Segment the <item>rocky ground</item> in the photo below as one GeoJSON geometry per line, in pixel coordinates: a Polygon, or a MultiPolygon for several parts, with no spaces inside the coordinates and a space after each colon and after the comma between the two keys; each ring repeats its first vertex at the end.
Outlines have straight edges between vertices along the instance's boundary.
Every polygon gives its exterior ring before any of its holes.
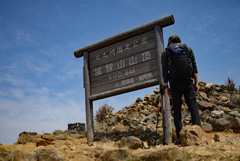
{"type": "MultiPolygon", "coordinates": [[[[122,110],[107,116],[105,120],[95,126],[95,143],[88,143],[85,134],[70,130],[63,131],[57,130],[52,133],[46,133],[42,135],[32,132],[24,132],[20,134],[17,142],[13,145],[0,145],[0,160],[29,160],[33,161],[37,160],[42,161],[49,160],[53,161],[64,160],[85,160],[104,160],[108,161],[122,160],[137,161],[144,160],[148,161],[167,160],[240,160],[240,94],[235,90],[230,90],[227,86],[222,86],[200,82],[200,91],[197,97],[197,100],[201,117],[202,128],[191,125],[191,119],[189,111],[184,103],[182,112],[184,127],[181,132],[181,144],[177,145],[173,144],[164,146],[162,143],[162,129],[161,114],[158,129],[158,134],[156,138],[156,114],[158,103],[159,93],[158,89],[154,90],[154,94],[147,95],[143,98],[139,98],[131,105],[122,109],[122,110]]],[[[173,133],[173,142],[175,142],[175,134],[173,133]]]]}

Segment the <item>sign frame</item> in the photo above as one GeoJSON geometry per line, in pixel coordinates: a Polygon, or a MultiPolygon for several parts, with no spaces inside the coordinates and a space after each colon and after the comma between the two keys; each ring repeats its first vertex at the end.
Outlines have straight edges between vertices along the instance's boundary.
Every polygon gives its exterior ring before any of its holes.
{"type": "MultiPolygon", "coordinates": [[[[96,100],[116,95],[140,89],[148,87],[159,84],[161,86],[163,83],[161,61],[161,55],[163,51],[163,37],[162,28],[171,25],[175,23],[173,15],[167,16],[148,23],[126,31],[116,35],[95,43],[79,49],[74,52],[75,57],[78,58],[84,56],[84,79],[85,97],[86,111],[87,133],[87,138],[88,142],[94,142],[93,112],[93,101],[96,100]],[[102,85],[96,83],[96,90],[91,90],[91,84],[94,85],[95,81],[91,81],[95,77],[104,75],[103,76],[104,79],[108,78],[103,74],[102,69],[106,63],[101,64],[101,63],[96,65],[96,61],[98,64],[98,60],[106,61],[103,59],[106,53],[96,52],[97,51],[105,50],[109,48],[110,51],[119,44],[123,44],[127,41],[131,39],[135,41],[134,38],[140,37],[149,32],[153,32],[154,45],[147,49],[143,47],[142,52],[128,51],[130,53],[125,55],[129,58],[127,58],[120,56],[120,58],[113,57],[114,61],[118,63],[119,60],[118,68],[115,70],[123,76],[122,71],[119,67],[120,61],[125,61],[125,59],[129,59],[129,66],[134,65],[135,66],[139,64],[137,63],[134,64],[134,61],[138,62],[139,58],[134,55],[140,54],[140,58],[142,53],[147,52],[154,50],[156,55],[152,62],[146,61],[150,64],[154,64],[156,69],[154,77],[149,76],[148,78],[146,75],[146,80],[133,82],[136,80],[140,80],[140,76],[138,72],[134,73],[137,76],[128,77],[125,72],[126,81],[119,75],[120,79],[115,81],[110,80],[106,80],[107,82],[105,84],[112,81],[114,86],[117,81],[121,82],[119,86],[115,88],[106,90],[103,88],[97,92],[97,87],[100,87],[102,85]],[[127,80],[128,81],[132,82],[126,85],[127,80]],[[94,59],[96,60],[94,63],[94,59]],[[101,67],[101,71],[99,70],[101,67]]],[[[169,144],[171,143],[171,123],[169,99],[166,93],[165,96],[165,110],[163,113],[164,143],[169,144]]],[[[143,75],[152,71],[152,67],[148,70],[147,69],[143,75]]],[[[107,64],[111,63],[111,59],[107,60],[106,58],[107,64]]],[[[112,67],[105,71],[107,73],[112,67]]],[[[116,63],[112,63],[112,66],[116,65],[116,63]]],[[[106,76],[110,79],[109,75],[106,76]]],[[[129,45],[126,46],[130,47],[129,45]]]]}

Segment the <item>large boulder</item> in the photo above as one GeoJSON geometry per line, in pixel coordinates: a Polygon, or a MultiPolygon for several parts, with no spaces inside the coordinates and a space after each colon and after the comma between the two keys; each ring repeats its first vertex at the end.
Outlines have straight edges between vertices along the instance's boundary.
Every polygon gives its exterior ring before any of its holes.
{"type": "Polygon", "coordinates": [[[145,150],[137,153],[134,155],[138,157],[137,158],[136,160],[153,161],[159,161],[176,160],[184,160],[184,152],[186,155],[186,152],[176,147],[170,147],[172,146],[161,149],[155,149],[145,150]]]}
{"type": "Polygon", "coordinates": [[[127,160],[127,159],[129,156],[130,155],[126,149],[118,149],[114,150],[110,150],[103,153],[100,157],[101,160],[108,161],[116,161],[127,160]]]}
{"type": "Polygon", "coordinates": [[[58,153],[55,149],[51,148],[52,149],[42,149],[38,151],[37,152],[37,160],[40,161],[62,161],[64,160],[58,153]]]}
{"type": "Polygon", "coordinates": [[[37,141],[40,137],[41,139],[41,135],[40,135],[35,132],[27,132],[25,131],[21,133],[20,132],[18,140],[16,144],[25,144],[29,142],[37,143],[37,141]]]}
{"type": "Polygon", "coordinates": [[[128,137],[124,137],[120,140],[119,145],[120,149],[122,147],[128,147],[130,149],[134,149],[143,148],[143,143],[139,138],[132,136],[128,137]]]}
{"type": "Polygon", "coordinates": [[[212,119],[212,122],[211,120],[213,127],[214,131],[223,131],[227,129],[229,129],[229,128],[231,124],[231,123],[228,119],[224,118],[220,118],[216,119],[212,119]]]}
{"type": "Polygon", "coordinates": [[[187,126],[183,128],[180,132],[180,138],[182,147],[183,146],[199,145],[210,144],[212,142],[211,137],[206,133],[205,133],[201,127],[197,125],[192,125],[194,126],[187,126]]]}

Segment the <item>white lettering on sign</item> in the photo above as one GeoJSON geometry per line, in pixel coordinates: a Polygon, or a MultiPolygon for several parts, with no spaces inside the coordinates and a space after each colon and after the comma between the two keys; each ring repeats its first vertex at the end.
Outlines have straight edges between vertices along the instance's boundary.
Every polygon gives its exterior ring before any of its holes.
{"type": "Polygon", "coordinates": [[[101,67],[98,67],[94,69],[95,73],[95,77],[96,76],[102,75],[102,71],[101,67]]]}
{"type": "MultiPolygon", "coordinates": [[[[115,87],[117,87],[129,85],[134,83],[136,81],[134,80],[139,81],[137,80],[141,81],[148,80],[152,78],[153,78],[153,74],[151,73],[148,73],[141,75],[137,78],[135,80],[134,78],[130,78],[122,80],[121,81],[121,82],[115,84],[115,87]]],[[[135,74],[135,69],[134,68],[133,67],[132,71],[133,69],[135,74]]]]}
{"type": "Polygon", "coordinates": [[[113,68],[113,63],[109,63],[111,64],[107,64],[105,65],[106,71],[107,73],[112,72],[113,68]]]}
{"type": "Polygon", "coordinates": [[[128,84],[133,84],[134,82],[134,78],[130,78],[128,79],[122,80],[121,82],[121,86],[130,85],[128,84]]]}
{"type": "Polygon", "coordinates": [[[124,76],[128,76],[134,74],[135,74],[135,69],[133,68],[129,69],[126,70],[121,72],[122,71],[112,74],[108,75],[108,77],[109,81],[118,79],[123,77],[124,76]]]}
{"type": "Polygon", "coordinates": [[[119,69],[121,69],[125,67],[125,60],[119,60],[117,63],[118,70],[119,69]]]}
{"type": "Polygon", "coordinates": [[[138,41],[134,41],[133,44],[133,48],[139,47],[138,46],[139,41],[138,43],[138,41]]]}
{"type": "Polygon", "coordinates": [[[131,50],[130,46],[132,45],[130,44],[126,44],[125,47],[125,51],[130,50],[131,50]]]}
{"type": "Polygon", "coordinates": [[[117,49],[117,53],[122,53],[123,51],[122,45],[121,47],[120,45],[117,49]]]}
{"type": "Polygon", "coordinates": [[[148,73],[146,74],[140,75],[139,77],[139,81],[142,81],[151,79],[153,76],[153,74],[152,73],[148,73]]]}
{"type": "Polygon", "coordinates": [[[141,41],[141,45],[146,45],[148,43],[147,38],[148,37],[143,37],[143,39],[141,41]]]}
{"type": "Polygon", "coordinates": [[[133,49],[134,48],[140,47],[141,46],[146,45],[148,44],[148,40],[147,37],[143,37],[140,39],[132,41],[134,42],[123,44],[125,45],[119,46],[117,47],[101,54],[99,54],[96,56],[95,57],[95,61],[99,61],[105,59],[107,59],[109,57],[116,56],[114,55],[119,54],[125,52],[126,52],[133,49]]]}
{"type": "Polygon", "coordinates": [[[135,56],[133,56],[129,58],[129,66],[134,65],[138,63],[137,61],[137,57],[135,56]]]}
{"type": "Polygon", "coordinates": [[[135,68],[131,68],[133,69],[125,70],[125,74],[126,76],[130,75],[135,74],[135,68]]]}
{"type": "Polygon", "coordinates": [[[99,53],[95,58],[95,61],[99,61],[100,59],[99,53]]]}
{"type": "Polygon", "coordinates": [[[141,53],[142,55],[143,60],[142,58],[143,62],[150,60],[151,60],[151,56],[150,51],[146,51],[148,52],[141,53]]]}
{"type": "Polygon", "coordinates": [[[110,52],[110,56],[113,55],[115,55],[115,49],[112,49],[110,52]]]}
{"type": "Polygon", "coordinates": [[[109,56],[105,53],[103,53],[103,58],[107,58],[109,56]]]}

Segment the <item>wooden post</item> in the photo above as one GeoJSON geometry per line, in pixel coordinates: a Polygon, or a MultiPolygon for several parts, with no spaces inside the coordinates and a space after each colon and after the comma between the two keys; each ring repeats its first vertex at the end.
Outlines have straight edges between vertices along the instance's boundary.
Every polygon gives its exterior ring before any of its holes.
{"type": "Polygon", "coordinates": [[[86,52],[84,52],[84,79],[85,95],[86,112],[86,116],[87,132],[87,141],[89,142],[93,142],[94,140],[94,135],[93,118],[93,102],[89,99],[90,95],[90,83],[89,72],[88,57],[88,53],[86,52]]]}
{"type": "MultiPolygon", "coordinates": [[[[163,137],[164,144],[166,144],[168,145],[172,143],[172,129],[170,107],[170,103],[169,98],[167,94],[168,93],[164,93],[165,98],[165,102],[163,102],[162,101],[162,106],[163,108],[163,103],[165,104],[165,111],[162,111],[163,127],[163,137]]],[[[164,49],[163,39],[163,35],[162,28],[158,25],[157,24],[154,28],[156,45],[156,51],[158,63],[159,77],[160,89],[162,85],[164,85],[163,75],[162,70],[162,58],[161,60],[162,53],[164,49]]]]}

